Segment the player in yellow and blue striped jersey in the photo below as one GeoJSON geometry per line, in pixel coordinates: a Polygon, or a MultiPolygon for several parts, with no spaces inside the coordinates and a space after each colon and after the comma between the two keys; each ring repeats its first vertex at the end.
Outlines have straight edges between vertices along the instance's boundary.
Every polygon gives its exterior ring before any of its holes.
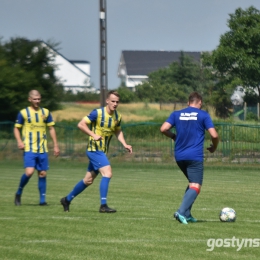
{"type": "Polygon", "coordinates": [[[24,156],[23,154],[25,172],[21,177],[18,189],[15,195],[15,205],[20,206],[21,204],[21,196],[24,188],[33,174],[35,169],[38,171],[38,186],[40,194],[40,200],[39,205],[43,206],[47,205],[45,200],[46,196],[46,175],[49,168],[48,161],[48,155],[47,138],[46,127],[50,128],[48,129],[54,145],[54,155],[59,156],[59,149],[57,141],[56,132],[54,128],[55,123],[49,110],[45,108],[40,107],[41,97],[40,93],[36,90],[30,90],[28,100],[30,102],[30,106],[21,110],[18,114],[14,127],[14,135],[17,142],[18,148],[24,151],[24,156]],[[19,132],[22,128],[22,134],[19,132]]]}
{"type": "Polygon", "coordinates": [[[111,213],[116,212],[116,210],[108,207],[107,202],[107,197],[110,179],[112,178],[112,169],[109,161],[106,155],[108,151],[110,141],[114,133],[120,142],[121,142],[125,149],[132,153],[132,146],[126,143],[121,127],[121,114],[116,110],[119,103],[119,94],[115,91],[109,91],[106,101],[107,105],[101,108],[93,110],[89,115],[84,117],[78,124],[79,129],[85,134],[89,135],[89,139],[86,154],[89,159],[89,163],[86,175],[83,180],[79,181],[70,193],[65,197],[60,200],[61,204],[63,205],[64,211],[69,211],[69,207],[72,200],[90,185],[91,185],[100,172],[102,176],[100,184],[100,206],[99,213],[111,213]]]}

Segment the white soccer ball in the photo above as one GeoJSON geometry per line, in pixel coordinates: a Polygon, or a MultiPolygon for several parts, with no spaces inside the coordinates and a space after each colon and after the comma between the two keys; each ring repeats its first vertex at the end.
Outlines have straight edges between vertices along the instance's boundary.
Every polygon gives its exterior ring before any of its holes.
{"type": "Polygon", "coordinates": [[[219,217],[220,221],[225,222],[235,222],[236,218],[236,214],[235,210],[229,207],[226,207],[222,209],[219,215],[219,217]]]}

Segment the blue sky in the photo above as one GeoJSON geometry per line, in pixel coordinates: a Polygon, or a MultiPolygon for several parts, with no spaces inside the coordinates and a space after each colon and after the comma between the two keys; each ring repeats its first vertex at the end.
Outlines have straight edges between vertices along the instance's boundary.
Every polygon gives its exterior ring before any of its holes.
{"type": "MultiPolygon", "coordinates": [[[[142,50],[189,51],[211,51],[216,48],[219,43],[220,35],[228,31],[227,22],[230,14],[240,7],[244,9],[253,6],[260,10],[260,0],[148,0],[106,0],[107,8],[107,39],[108,79],[108,89],[118,88],[120,82],[117,76],[117,72],[120,56],[122,50],[142,50]]],[[[91,81],[97,89],[100,85],[99,78],[100,67],[99,60],[99,0],[0,0],[0,20],[1,28],[0,35],[6,42],[12,37],[24,37],[31,40],[40,39],[45,41],[50,40],[60,43],[60,53],[68,59],[75,60],[88,60],[91,65],[91,81]]]]}

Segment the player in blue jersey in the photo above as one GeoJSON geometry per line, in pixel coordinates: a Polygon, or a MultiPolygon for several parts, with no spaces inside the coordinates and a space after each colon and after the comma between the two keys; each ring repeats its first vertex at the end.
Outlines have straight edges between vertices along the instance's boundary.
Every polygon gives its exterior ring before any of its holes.
{"type": "Polygon", "coordinates": [[[175,159],[177,164],[189,182],[189,184],[185,192],[182,203],[177,212],[174,213],[174,217],[180,222],[184,224],[188,224],[188,222],[198,222],[191,214],[191,208],[199,193],[203,182],[203,147],[205,135],[205,129],[209,132],[212,142],[211,146],[207,150],[212,153],[217,149],[219,139],[210,116],[206,111],[201,110],[202,104],[202,96],[196,92],[190,94],[188,102],[188,107],[179,111],[174,111],[163,124],[159,130],[166,136],[173,139],[175,142],[175,147],[174,151],[175,155],[175,159]],[[169,130],[174,127],[176,130],[176,135],[169,130]]]}
{"type": "Polygon", "coordinates": [[[107,198],[109,183],[112,177],[112,169],[109,161],[106,155],[108,151],[110,141],[113,135],[115,134],[118,140],[121,142],[125,149],[132,153],[132,146],[126,143],[121,127],[121,114],[116,110],[119,103],[119,94],[115,91],[109,91],[106,100],[107,106],[98,109],[94,109],[89,115],[84,117],[78,124],[79,129],[84,133],[88,135],[89,139],[86,154],[89,160],[88,168],[85,177],[79,181],[70,193],[65,197],[60,200],[65,212],[68,212],[71,201],[79,194],[92,184],[99,173],[102,175],[100,183],[100,204],[99,213],[113,213],[117,211],[107,206],[107,198]]]}
{"type": "Polygon", "coordinates": [[[48,109],[40,107],[41,97],[40,93],[36,90],[30,90],[28,100],[30,102],[30,106],[22,110],[18,113],[14,128],[14,135],[16,139],[18,148],[24,151],[24,155],[23,155],[25,171],[20,180],[19,186],[15,196],[15,206],[21,206],[21,197],[23,189],[30,179],[36,169],[38,172],[38,185],[40,196],[39,205],[46,206],[47,204],[45,200],[46,194],[46,175],[49,167],[48,162],[48,155],[47,138],[46,127],[48,127],[50,135],[53,141],[54,149],[54,155],[58,156],[60,151],[58,146],[55,129],[54,128],[54,122],[51,114],[48,109]],[[20,132],[22,128],[22,137],[20,132]]]}

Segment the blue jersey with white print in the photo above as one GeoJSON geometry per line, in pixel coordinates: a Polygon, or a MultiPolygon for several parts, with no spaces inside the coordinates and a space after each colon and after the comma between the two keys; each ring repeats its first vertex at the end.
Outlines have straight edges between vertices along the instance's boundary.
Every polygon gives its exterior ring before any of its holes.
{"type": "Polygon", "coordinates": [[[203,161],[203,151],[205,134],[205,130],[207,130],[210,128],[215,128],[209,114],[205,111],[192,107],[188,107],[178,111],[174,111],[169,117],[166,121],[174,127],[176,128],[176,132],[175,149],[174,147],[176,161],[184,160],[188,160],[203,161]]]}

